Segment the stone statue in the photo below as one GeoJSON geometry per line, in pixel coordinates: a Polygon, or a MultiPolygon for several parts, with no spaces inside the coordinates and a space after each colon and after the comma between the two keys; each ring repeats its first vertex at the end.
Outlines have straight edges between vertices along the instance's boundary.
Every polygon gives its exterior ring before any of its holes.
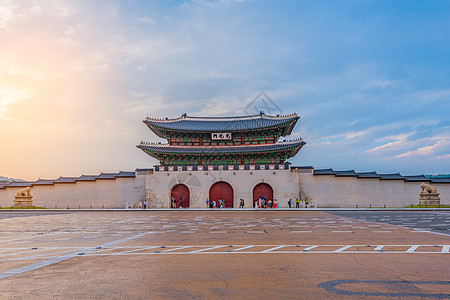
{"type": "Polygon", "coordinates": [[[33,206],[32,202],[31,187],[27,187],[18,191],[15,196],[14,203],[13,207],[29,207],[33,206]]]}
{"type": "Polygon", "coordinates": [[[31,187],[26,187],[26,188],[19,190],[16,194],[16,196],[21,197],[27,197],[31,196],[30,191],[31,193],[31,187]]]}
{"type": "Polygon", "coordinates": [[[423,182],[420,186],[422,191],[418,194],[420,195],[419,199],[419,203],[420,205],[424,205],[439,206],[440,204],[440,200],[439,193],[437,193],[437,188],[434,186],[424,183],[423,182]]]}
{"type": "Polygon", "coordinates": [[[424,193],[437,193],[437,188],[434,186],[428,184],[422,183],[421,186],[421,192],[424,193]]]}

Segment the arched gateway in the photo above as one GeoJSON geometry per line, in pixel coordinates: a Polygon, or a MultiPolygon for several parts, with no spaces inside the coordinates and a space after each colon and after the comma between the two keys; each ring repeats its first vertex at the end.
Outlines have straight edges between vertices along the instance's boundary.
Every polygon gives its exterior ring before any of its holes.
{"type": "Polygon", "coordinates": [[[253,204],[260,197],[265,197],[267,201],[272,200],[273,202],[273,190],[271,186],[269,184],[265,183],[260,183],[256,185],[253,190],[253,204]]]}
{"type": "Polygon", "coordinates": [[[170,202],[171,200],[170,207],[172,207],[172,200],[174,196],[176,199],[176,203],[177,207],[180,207],[180,197],[182,200],[181,207],[185,208],[189,208],[190,204],[190,194],[189,189],[186,185],[182,184],[177,184],[172,188],[170,200],[170,202]]]}
{"type": "Polygon", "coordinates": [[[217,201],[222,198],[225,202],[225,208],[233,208],[234,192],[232,186],[226,182],[222,181],[221,181],[214,183],[211,187],[209,191],[209,200],[218,202],[217,201]]]}

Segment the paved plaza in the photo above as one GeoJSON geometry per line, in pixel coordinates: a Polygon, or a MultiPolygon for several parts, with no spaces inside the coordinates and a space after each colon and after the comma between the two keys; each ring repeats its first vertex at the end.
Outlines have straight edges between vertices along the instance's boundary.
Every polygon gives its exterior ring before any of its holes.
{"type": "Polygon", "coordinates": [[[396,297],[416,299],[433,298],[450,298],[450,212],[446,211],[252,211],[191,211],[185,210],[163,211],[66,211],[38,212],[32,211],[0,212],[0,299],[215,299],[323,299],[327,298],[348,299],[383,299],[396,297]]]}

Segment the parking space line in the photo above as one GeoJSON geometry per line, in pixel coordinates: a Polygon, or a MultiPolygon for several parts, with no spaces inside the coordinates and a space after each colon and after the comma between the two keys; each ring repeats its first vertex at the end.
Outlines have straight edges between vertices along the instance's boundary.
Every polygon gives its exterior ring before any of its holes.
{"type": "Polygon", "coordinates": [[[284,245],[275,247],[262,251],[260,252],[264,253],[271,252],[271,251],[285,247],[284,245]]]}
{"type": "Polygon", "coordinates": [[[412,253],[420,246],[418,245],[414,245],[410,247],[406,252],[407,253],[412,253]]]}
{"type": "Polygon", "coordinates": [[[334,251],[336,253],[342,252],[347,249],[353,247],[353,245],[347,245],[334,251]]]}
{"type": "Polygon", "coordinates": [[[197,250],[195,250],[187,253],[196,253],[210,250],[215,249],[222,247],[226,247],[223,245],[218,245],[220,246],[216,246],[203,249],[197,250]]]}
{"type": "Polygon", "coordinates": [[[250,248],[256,246],[254,245],[247,245],[249,246],[240,247],[242,248],[235,249],[235,251],[238,251],[250,248]]]}

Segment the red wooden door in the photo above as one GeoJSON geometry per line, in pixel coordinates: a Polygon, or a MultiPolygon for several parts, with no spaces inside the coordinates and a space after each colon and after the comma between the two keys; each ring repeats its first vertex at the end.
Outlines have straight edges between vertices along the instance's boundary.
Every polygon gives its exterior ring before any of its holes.
{"type": "Polygon", "coordinates": [[[256,185],[253,190],[253,203],[261,197],[265,197],[267,201],[272,200],[273,202],[273,190],[269,184],[265,183],[260,183],[256,185]]]}
{"type": "Polygon", "coordinates": [[[211,186],[209,193],[209,198],[210,202],[215,200],[217,204],[219,202],[218,201],[221,197],[225,202],[225,208],[233,208],[234,192],[232,186],[226,182],[220,181],[222,182],[217,182],[211,186]]]}
{"type": "MultiPolygon", "coordinates": [[[[182,184],[178,184],[173,187],[171,194],[171,202],[174,196],[176,200],[177,207],[180,207],[180,198],[182,199],[182,203],[181,207],[188,208],[189,208],[189,204],[190,198],[189,188],[186,185],[182,184]]],[[[172,205],[169,206],[172,207],[172,205]]]]}

